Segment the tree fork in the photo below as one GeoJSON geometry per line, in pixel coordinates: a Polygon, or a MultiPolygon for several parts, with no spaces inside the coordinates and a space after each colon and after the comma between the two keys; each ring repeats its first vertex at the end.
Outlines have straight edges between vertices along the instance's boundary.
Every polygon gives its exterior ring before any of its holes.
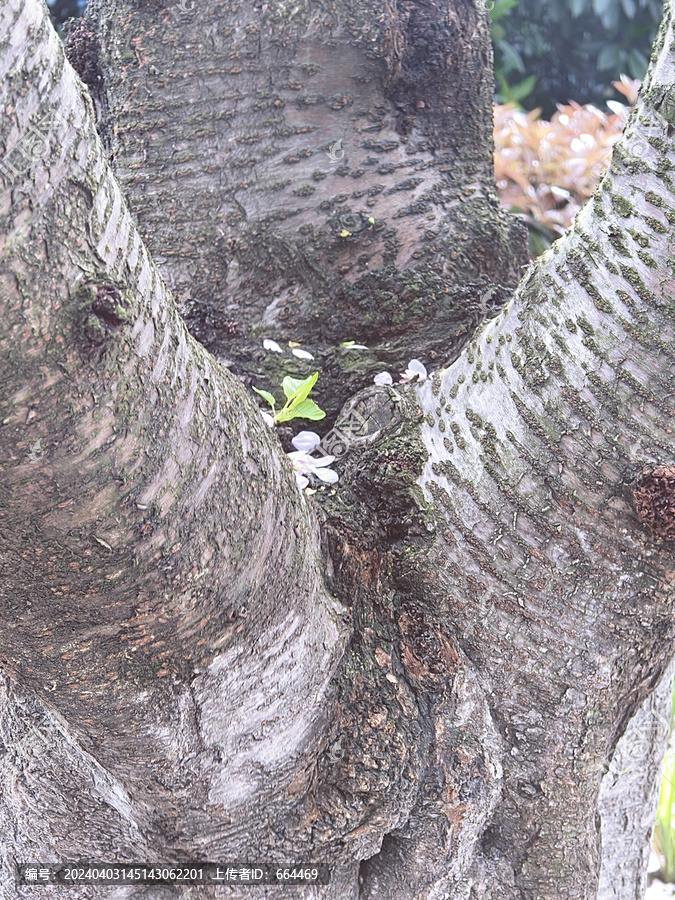
{"type": "MultiPolygon", "coordinates": [[[[502,303],[512,292],[527,261],[524,228],[498,206],[493,171],[491,47],[485,8],[474,1],[426,3],[351,0],[319,7],[304,3],[235,4],[213,0],[187,13],[180,8],[123,0],[92,0],[87,19],[107,104],[100,117],[115,171],[149,249],[177,297],[188,327],[203,344],[251,384],[273,391],[297,359],[263,351],[262,338],[299,342],[316,357],[299,374],[321,371],[315,392],[331,426],[342,404],[385,366],[399,372],[420,353],[435,367],[455,359],[480,315],[480,298],[491,288],[502,303]],[[339,345],[349,339],[368,345],[369,351],[347,351],[339,345]]],[[[77,47],[74,61],[91,71],[90,56],[77,47]]]]}

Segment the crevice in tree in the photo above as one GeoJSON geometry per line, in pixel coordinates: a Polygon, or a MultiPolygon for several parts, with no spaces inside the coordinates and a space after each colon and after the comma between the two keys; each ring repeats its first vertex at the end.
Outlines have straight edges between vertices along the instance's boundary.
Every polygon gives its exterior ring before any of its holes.
{"type": "Polygon", "coordinates": [[[112,153],[112,140],[108,128],[108,100],[100,60],[100,46],[98,33],[87,18],[73,18],[64,22],[64,47],[67,58],[88,89],[94,107],[97,131],[108,153],[112,153]]]}
{"type": "MultiPolygon", "coordinates": [[[[379,679],[389,712],[387,723],[410,749],[399,782],[391,781],[384,795],[373,794],[371,799],[380,809],[373,838],[385,836],[380,850],[360,864],[360,897],[390,896],[394,882],[417,865],[416,848],[424,847],[426,823],[435,821],[442,833],[451,807],[459,833],[492,788],[483,749],[469,728],[454,723],[455,678],[461,666],[454,639],[446,627],[436,594],[428,580],[433,529],[426,505],[415,484],[427,455],[415,438],[418,413],[413,392],[402,387],[400,404],[391,404],[390,422],[379,431],[376,443],[356,448],[341,460],[341,479],[338,494],[320,494],[316,497],[324,517],[322,530],[325,552],[331,574],[329,588],[350,609],[353,636],[336,700],[341,713],[352,767],[368,766],[368,706],[360,680],[379,679]],[[445,745],[438,747],[436,734],[439,728],[445,745]],[[361,720],[352,714],[361,708],[361,720]]],[[[370,396],[370,404],[384,403],[390,389],[381,389],[370,396]]],[[[348,797],[354,790],[345,784],[341,789],[348,797]]],[[[390,761],[397,757],[389,748],[390,761]]]]}

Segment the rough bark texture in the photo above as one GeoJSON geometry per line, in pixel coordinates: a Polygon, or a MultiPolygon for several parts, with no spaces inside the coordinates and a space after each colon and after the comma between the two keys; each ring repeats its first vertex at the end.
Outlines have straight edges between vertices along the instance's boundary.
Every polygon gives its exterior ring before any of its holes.
{"type": "Polygon", "coordinates": [[[484,6],[469,0],[415,3],[384,0],[241,4],[223,0],[167,6],[135,0],[94,0],[89,6],[90,53],[78,48],[74,56],[86,74],[96,67],[101,129],[122,187],[150,251],[175,294],[191,332],[247,381],[274,392],[284,374],[321,370],[317,393],[331,423],[343,402],[384,367],[398,372],[422,353],[427,364],[439,365],[454,359],[481,315],[480,299],[491,288],[490,309],[504,301],[518,282],[526,258],[522,228],[499,209],[492,170],[491,50],[484,6]],[[301,363],[287,349],[290,340],[313,353],[316,361],[301,363]],[[274,338],[286,347],[282,357],[262,350],[262,338],[274,338]],[[338,346],[347,339],[368,345],[369,351],[347,351],[338,346]]]}
{"type": "MultiPolygon", "coordinates": [[[[86,104],[41,3],[7,4],[1,10],[3,108],[11,110],[2,143],[16,171],[30,127],[48,129],[48,151],[30,154],[18,177],[3,169],[0,360],[2,589],[0,658],[7,677],[3,711],[6,740],[3,764],[4,874],[8,878],[10,858],[26,858],[37,845],[48,855],[106,853],[118,832],[120,852],[152,846],[153,856],[208,858],[224,845],[243,855],[253,849],[234,807],[251,811],[260,803],[279,814],[294,802],[299,768],[311,768],[330,721],[329,684],[342,652],[341,608],[326,594],[318,567],[317,534],[286,459],[242,385],[188,334],[136,231],[95,135],[90,105],[86,104]],[[41,742],[39,728],[17,743],[23,698],[48,731],[43,746],[54,744],[55,720],[67,734],[60,764],[30,762],[41,742]],[[102,780],[108,815],[88,816],[82,786],[102,780]],[[42,802],[50,810],[74,810],[61,831],[34,813],[42,802]],[[259,790],[269,765],[274,771],[272,794],[259,790]]],[[[269,829],[260,820],[261,840],[266,844],[269,829]]]]}
{"type": "Polygon", "coordinates": [[[598,900],[641,900],[645,892],[652,831],[658,798],[666,742],[669,734],[675,662],[671,662],[659,685],[641,706],[629,723],[611,759],[605,764],[606,772],[602,782],[598,806],[601,819],[602,861],[598,890],[598,900]]]}
{"type": "MultiPolygon", "coordinates": [[[[599,191],[578,217],[572,230],[533,267],[510,304],[471,341],[461,358],[421,390],[424,443],[430,454],[421,483],[438,519],[438,536],[427,601],[441,618],[451,622],[455,640],[470,661],[504,743],[503,790],[476,859],[474,893],[481,897],[498,883],[508,896],[556,896],[595,898],[601,849],[597,818],[600,779],[595,763],[612,751],[630,719],[661,678],[672,656],[675,621],[673,613],[673,546],[664,520],[656,524],[635,499],[645,478],[673,461],[674,293],[671,226],[675,212],[674,185],[667,172],[675,165],[666,97],[673,84],[672,22],[667,14],[658,42],[659,57],[644,85],[641,99],[599,191]],[[644,134],[639,153],[632,142],[644,134]]],[[[659,510],[672,510],[672,479],[661,477],[658,482],[659,510]]]]}
{"type": "MultiPolygon", "coordinates": [[[[310,499],[298,493],[284,454],[237,378],[189,335],[136,227],[105,157],[116,142],[126,151],[115,163],[143,220],[135,174],[148,165],[147,218],[169,239],[160,209],[185,230],[209,185],[195,158],[199,125],[184,110],[196,86],[177,92],[196,204],[170,211],[179,167],[162,187],[163,157],[143,156],[129,127],[134,108],[141,110],[143,142],[162,123],[168,94],[148,107],[144,85],[164,46],[171,61],[188,52],[190,29],[168,38],[173,13],[156,3],[112,4],[101,37],[122,67],[90,59],[93,82],[99,64],[115,110],[98,109],[105,146],[94,134],[95,115],[37,1],[8,0],[0,10],[3,161],[15,161],[0,194],[0,520],[1,572],[0,814],[2,890],[11,898],[34,894],[12,881],[17,861],[239,859],[330,864],[330,886],[293,889],[293,896],[326,900],[590,900],[601,895],[621,846],[602,848],[602,822],[635,860],[636,821],[653,813],[653,792],[617,775],[617,743],[639,726],[640,706],[664,679],[674,648],[672,513],[674,320],[671,226],[675,221],[673,111],[664,101],[675,81],[670,7],[642,98],[602,186],[569,235],[542,258],[498,317],[486,323],[457,360],[421,387],[369,389],[352,400],[371,425],[341,459],[339,487],[310,499]],[[45,152],[14,155],[33,126],[48,135],[45,152]],[[622,797],[633,801],[625,829],[610,826],[622,797]]],[[[371,59],[363,45],[364,14],[354,5],[321,10],[317,24],[303,7],[251,7],[247,15],[288,17],[270,57],[333,66],[327,18],[353,71],[371,59]]],[[[471,29],[475,9],[459,3],[386,9],[373,37],[380,82],[355,82],[388,98],[398,83],[401,127],[414,137],[418,92],[434,81],[409,80],[395,25],[434,19],[471,29]]],[[[266,263],[260,196],[231,192],[245,206],[246,253],[219,271],[198,228],[194,253],[256,322],[255,267],[266,263]]],[[[252,889],[123,887],[70,887],[70,897],[244,897],[252,889]]],[[[457,133],[452,158],[470,165],[466,126],[440,114],[427,120],[431,140],[457,133]]],[[[218,30],[192,54],[221,92],[224,37],[218,30]]],[[[253,40],[255,20],[214,4],[235,41],[253,40]]],[[[401,270],[418,239],[401,223],[394,264],[401,270]]],[[[163,264],[176,283],[189,276],[173,244],[163,264]]],[[[636,870],[613,896],[637,897],[643,876],[636,870]]],[[[212,178],[235,179],[224,153],[212,178]]],[[[444,223],[435,257],[451,255],[444,223]]],[[[279,215],[268,232],[288,241],[279,215]]],[[[258,126],[251,109],[236,135],[258,126]]],[[[279,292],[279,269],[262,286],[279,292]]],[[[311,321],[314,293],[299,304],[311,321]]],[[[62,897],[63,888],[44,887],[40,896],[62,897]]],[[[453,339],[436,321],[434,340],[453,339]]]]}

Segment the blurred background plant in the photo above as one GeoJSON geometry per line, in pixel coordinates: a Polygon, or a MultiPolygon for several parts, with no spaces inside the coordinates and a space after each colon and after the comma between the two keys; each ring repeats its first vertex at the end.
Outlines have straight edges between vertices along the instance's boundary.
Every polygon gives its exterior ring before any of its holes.
{"type": "Polygon", "coordinates": [[[675,690],[671,702],[670,737],[665,757],[653,839],[653,852],[660,868],[653,871],[652,876],[662,882],[675,882],[675,816],[673,812],[675,801],[675,734],[673,730],[675,719],[675,690]]]}
{"type": "Polygon", "coordinates": [[[495,0],[490,14],[495,63],[496,99],[498,103],[519,103],[529,110],[539,106],[545,116],[553,116],[557,102],[591,103],[598,105],[613,95],[610,83],[624,73],[633,79],[642,80],[646,71],[650,49],[661,18],[663,7],[661,0],[495,0]]]}
{"type": "Polygon", "coordinates": [[[581,105],[573,101],[565,105],[560,104],[550,120],[541,119],[539,110],[525,112],[513,104],[495,105],[495,174],[500,201],[506,208],[523,217],[529,229],[531,255],[536,256],[542,252],[571,225],[575,215],[594,190],[609,163],[613,145],[620,136],[636,98],[640,82],[623,75],[614,85],[625,101],[607,101],[610,112],[606,113],[591,104],[581,105]]]}

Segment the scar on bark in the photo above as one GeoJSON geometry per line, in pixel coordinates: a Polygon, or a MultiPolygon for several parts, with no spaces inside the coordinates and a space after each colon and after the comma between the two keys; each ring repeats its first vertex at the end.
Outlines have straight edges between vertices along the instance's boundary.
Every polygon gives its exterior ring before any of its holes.
{"type": "Polygon", "coordinates": [[[664,465],[653,468],[645,468],[639,477],[633,490],[633,498],[637,514],[641,523],[649,528],[655,534],[667,540],[675,540],[675,465],[664,465]]]}
{"type": "Polygon", "coordinates": [[[131,297],[123,287],[112,282],[103,280],[96,282],[86,282],[78,287],[76,299],[81,315],[81,328],[86,339],[97,346],[103,344],[120,326],[133,320],[131,297]]]}

